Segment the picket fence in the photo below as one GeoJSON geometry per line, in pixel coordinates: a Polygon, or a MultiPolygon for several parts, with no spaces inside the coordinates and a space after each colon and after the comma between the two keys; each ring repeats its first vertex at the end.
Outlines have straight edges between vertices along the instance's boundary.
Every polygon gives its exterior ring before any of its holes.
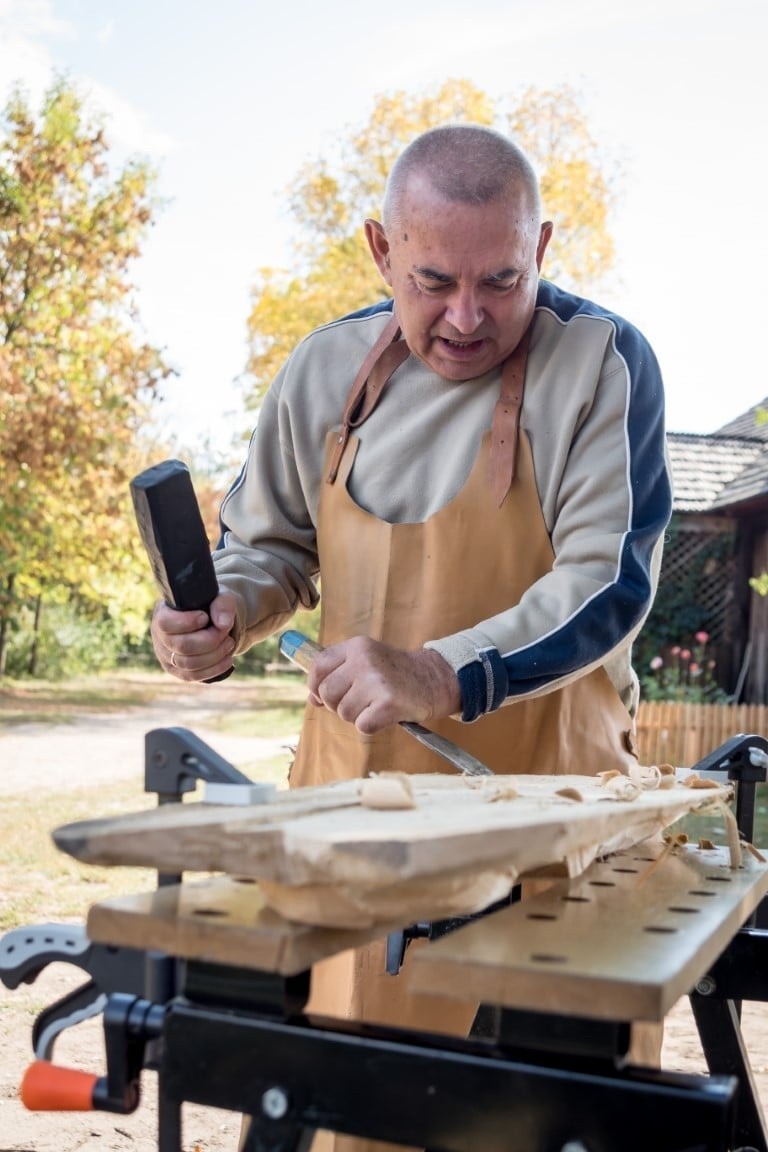
{"type": "Polygon", "coordinates": [[[678,766],[691,767],[730,738],[739,733],[759,734],[768,738],[768,705],[724,705],[665,702],[641,702],[637,717],[637,737],[641,764],[669,763],[678,766]]]}

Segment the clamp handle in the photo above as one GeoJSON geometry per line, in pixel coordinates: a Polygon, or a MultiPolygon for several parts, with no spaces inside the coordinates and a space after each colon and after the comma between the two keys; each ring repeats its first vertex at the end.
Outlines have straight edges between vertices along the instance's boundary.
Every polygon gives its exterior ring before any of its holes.
{"type": "Polygon", "coordinates": [[[95,1109],[94,1095],[99,1078],[96,1074],[57,1065],[45,1060],[36,1060],[27,1068],[22,1081],[20,1093],[22,1102],[29,1111],[91,1111],[95,1109]]]}

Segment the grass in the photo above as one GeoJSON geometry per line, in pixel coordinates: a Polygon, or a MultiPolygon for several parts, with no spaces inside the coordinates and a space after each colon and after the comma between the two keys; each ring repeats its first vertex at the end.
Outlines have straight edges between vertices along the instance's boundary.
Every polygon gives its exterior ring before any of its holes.
{"type": "MultiPolygon", "coordinates": [[[[132,868],[100,868],[78,862],[57,849],[50,835],[55,828],[76,821],[154,808],[156,799],[143,791],[143,778],[134,780],[50,793],[5,796],[0,809],[0,932],[33,922],[83,920],[91,904],[110,897],[153,888],[157,879],[154,871],[132,868]]],[[[109,676],[86,677],[63,684],[4,680],[0,689],[0,735],[20,724],[67,724],[83,714],[124,712],[162,699],[178,697],[180,686],[165,675],[148,672],[126,673],[109,676]]],[[[306,693],[304,679],[289,675],[246,679],[228,689],[226,701],[205,714],[206,728],[231,735],[287,741],[281,752],[238,766],[259,780],[285,781],[292,754],[288,741],[299,731],[306,693]]]]}
{"type": "Polygon", "coordinates": [[[117,782],[106,791],[101,787],[32,798],[29,794],[6,797],[0,810],[0,889],[4,894],[0,915],[0,927],[4,930],[22,925],[57,920],[83,919],[92,903],[107,897],[154,886],[154,873],[131,868],[98,868],[82,864],[59,851],[53,843],[51,833],[57,826],[75,821],[152,807],[152,798],[142,791],[140,784],[117,782]]]}

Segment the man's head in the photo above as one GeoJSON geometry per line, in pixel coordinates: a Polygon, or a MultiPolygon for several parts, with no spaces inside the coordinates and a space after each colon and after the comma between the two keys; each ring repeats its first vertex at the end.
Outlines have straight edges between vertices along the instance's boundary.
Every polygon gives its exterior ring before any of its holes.
{"type": "Polygon", "coordinates": [[[540,267],[553,226],[542,222],[538,186],[532,167],[522,151],[498,132],[476,125],[451,125],[425,132],[409,145],[392,168],[385,193],[382,223],[366,220],[366,235],[376,264],[393,293],[398,317],[410,350],[441,375],[455,381],[472,380],[500,363],[516,346],[528,326],[534,310],[540,267]]]}

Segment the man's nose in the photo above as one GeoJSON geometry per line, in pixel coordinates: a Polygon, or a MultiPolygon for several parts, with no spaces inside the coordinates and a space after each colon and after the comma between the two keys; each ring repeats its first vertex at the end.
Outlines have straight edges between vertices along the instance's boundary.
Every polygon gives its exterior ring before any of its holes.
{"type": "Polygon", "coordinates": [[[456,289],[450,296],[446,310],[446,319],[457,331],[465,335],[471,334],[477,330],[483,320],[483,311],[476,293],[470,289],[456,289]]]}

